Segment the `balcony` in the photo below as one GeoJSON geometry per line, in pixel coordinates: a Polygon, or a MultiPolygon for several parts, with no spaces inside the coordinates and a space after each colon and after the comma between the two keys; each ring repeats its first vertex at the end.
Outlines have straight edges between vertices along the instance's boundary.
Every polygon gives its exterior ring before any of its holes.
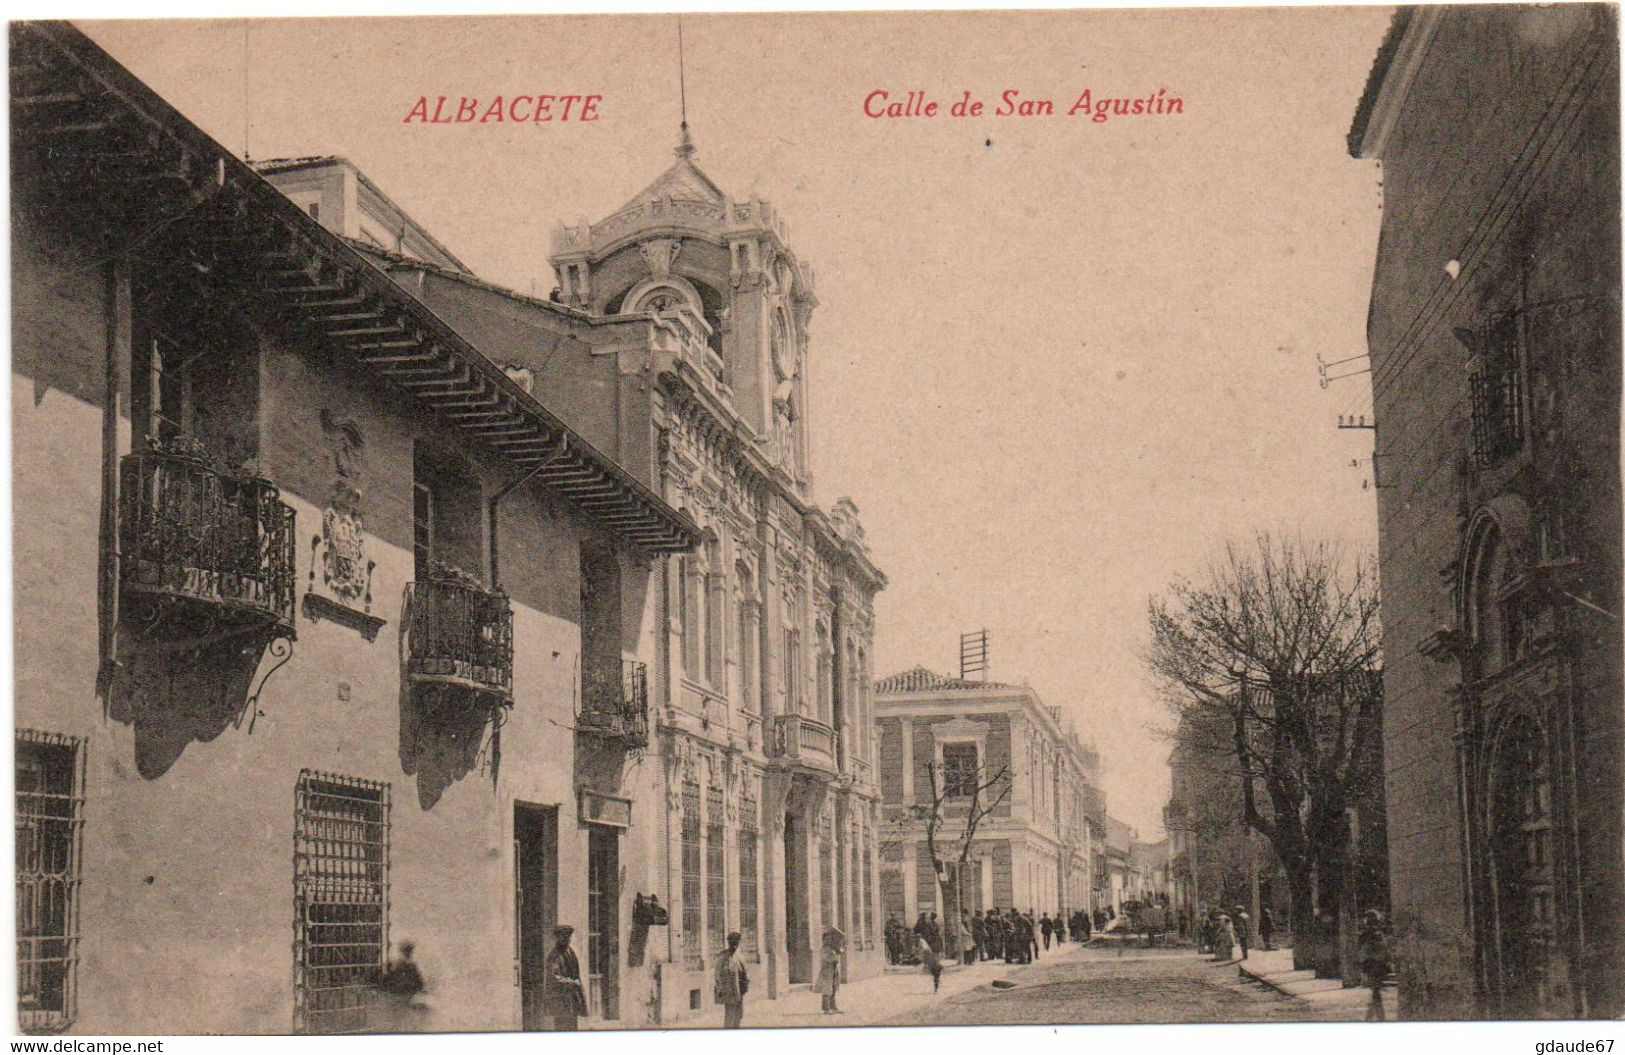
{"type": "Polygon", "coordinates": [[[836,772],[835,755],[835,736],[831,726],[798,714],[775,715],[768,720],[768,737],[765,745],[768,756],[832,775],[836,772]]]}
{"type": "Polygon", "coordinates": [[[428,579],[412,584],[410,603],[410,653],[408,673],[414,683],[450,686],[497,697],[504,703],[511,699],[513,660],[512,614],[507,593],[488,590],[474,578],[454,568],[438,565],[428,579]]]}
{"type": "Polygon", "coordinates": [[[638,748],[647,747],[649,740],[648,703],[646,665],[642,662],[622,661],[619,675],[609,671],[583,671],[581,705],[576,721],[578,731],[620,741],[629,747],[638,748]]]}
{"type": "Polygon", "coordinates": [[[295,564],[295,512],[281,501],[274,483],[246,472],[226,470],[193,445],[172,445],[130,454],[121,463],[119,540],[122,589],[131,600],[218,623],[245,625],[261,624],[291,635],[294,624],[295,564]]]}

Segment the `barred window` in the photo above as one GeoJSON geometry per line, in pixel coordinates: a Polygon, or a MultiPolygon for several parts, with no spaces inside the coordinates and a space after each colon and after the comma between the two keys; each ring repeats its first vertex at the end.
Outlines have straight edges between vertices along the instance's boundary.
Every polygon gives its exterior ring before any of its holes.
{"type": "Polygon", "coordinates": [[[832,899],[833,885],[833,836],[826,821],[821,826],[819,845],[820,903],[821,917],[825,928],[835,925],[832,899]]]}
{"type": "Polygon", "coordinates": [[[1523,401],[1523,365],[1519,347],[1517,317],[1508,315],[1482,336],[1470,373],[1472,434],[1475,460],[1480,467],[1488,467],[1515,453],[1521,448],[1525,435],[1525,421],[1523,401]]]}
{"type": "Polygon", "coordinates": [[[865,940],[872,946],[875,932],[874,915],[874,895],[872,881],[873,873],[873,858],[872,847],[866,838],[863,850],[863,862],[860,882],[862,886],[863,924],[865,940]]]}
{"type": "Polygon", "coordinates": [[[84,739],[21,729],[16,735],[15,756],[16,908],[19,1026],[24,1033],[60,1032],[75,1019],[78,951],[78,893],[81,879],[84,767],[84,739]]]}
{"type": "Polygon", "coordinates": [[[845,887],[851,891],[851,928],[859,932],[856,936],[856,948],[868,948],[869,931],[863,927],[863,882],[863,855],[858,848],[862,839],[856,831],[851,836],[851,863],[845,887]]]}
{"type": "Polygon", "coordinates": [[[725,837],[723,795],[721,789],[711,785],[707,792],[706,867],[707,913],[707,933],[710,949],[719,952],[726,944],[726,912],[725,837]]]}
{"type": "Polygon", "coordinates": [[[306,770],[300,773],[296,787],[294,882],[295,892],[295,1031],[314,1034],[353,1033],[367,1030],[370,1006],[387,956],[390,785],[306,770]]]}
{"type": "Polygon", "coordinates": [[[682,812],[680,838],[682,877],[682,904],[683,948],[686,964],[691,967],[701,966],[703,959],[700,943],[702,931],[701,906],[702,877],[701,868],[699,787],[693,780],[682,783],[682,812]]]}
{"type": "Polygon", "coordinates": [[[741,802],[741,815],[739,835],[739,912],[743,954],[753,962],[759,961],[758,931],[758,837],[757,804],[754,796],[744,795],[741,802]]]}

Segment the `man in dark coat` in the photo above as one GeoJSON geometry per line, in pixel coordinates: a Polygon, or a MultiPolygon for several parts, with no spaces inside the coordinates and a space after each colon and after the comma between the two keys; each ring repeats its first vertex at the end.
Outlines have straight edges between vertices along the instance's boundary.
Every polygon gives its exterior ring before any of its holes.
{"type": "Polygon", "coordinates": [[[579,961],[570,946],[573,927],[561,924],[554,929],[556,943],[546,958],[544,968],[544,1005],[552,1016],[555,1031],[574,1031],[578,1029],[579,1016],[586,1013],[587,1007],[580,977],[579,961]]]}
{"type": "Polygon", "coordinates": [[[1054,933],[1054,923],[1049,915],[1046,911],[1041,917],[1039,924],[1039,930],[1042,936],[1044,950],[1049,950],[1052,937],[1054,933]]]}
{"type": "Polygon", "coordinates": [[[1365,913],[1363,925],[1359,935],[1356,954],[1364,976],[1364,981],[1369,988],[1371,997],[1365,1017],[1365,1021],[1385,1021],[1386,1017],[1382,997],[1382,986],[1391,966],[1391,952],[1381,913],[1373,908],[1365,913]]]}
{"type": "Polygon", "coordinates": [[[741,934],[736,931],[727,934],[727,946],[718,957],[714,981],[714,1000],[724,1008],[724,1028],[741,1028],[745,999],[749,985],[748,971],[739,952],[741,934]]]}
{"type": "Polygon", "coordinates": [[[1275,929],[1275,922],[1271,908],[1265,907],[1261,909],[1258,925],[1258,931],[1264,951],[1273,951],[1273,937],[1275,929]]]}
{"type": "Polygon", "coordinates": [[[944,934],[936,912],[931,912],[927,926],[927,941],[939,957],[944,953],[944,934]]]}

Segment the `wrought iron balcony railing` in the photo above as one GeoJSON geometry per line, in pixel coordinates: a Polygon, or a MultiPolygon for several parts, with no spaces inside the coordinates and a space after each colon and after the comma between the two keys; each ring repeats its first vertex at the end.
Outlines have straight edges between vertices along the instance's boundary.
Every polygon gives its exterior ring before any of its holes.
{"type": "Polygon", "coordinates": [[[272,482],[246,472],[232,471],[210,461],[200,450],[156,448],[127,455],[122,461],[119,538],[122,590],[162,604],[176,604],[233,622],[264,622],[290,633],[294,625],[295,567],[295,515],[272,482]]]}
{"type": "Polygon", "coordinates": [[[799,714],[773,715],[766,745],[768,756],[797,762],[832,774],[836,771],[834,731],[829,725],[799,714]]]}
{"type": "Polygon", "coordinates": [[[513,650],[512,612],[506,592],[489,590],[472,577],[446,569],[412,585],[409,674],[413,681],[455,686],[509,700],[512,692],[513,650]]]}
{"type": "Polygon", "coordinates": [[[583,671],[581,706],[575,726],[580,730],[620,740],[631,747],[646,747],[649,740],[648,698],[646,665],[640,662],[623,660],[618,675],[611,671],[583,671]]]}

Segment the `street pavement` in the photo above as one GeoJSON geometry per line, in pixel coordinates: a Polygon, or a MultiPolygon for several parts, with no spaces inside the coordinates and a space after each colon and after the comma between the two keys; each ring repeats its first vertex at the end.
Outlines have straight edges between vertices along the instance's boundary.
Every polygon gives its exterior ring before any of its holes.
{"type": "MultiPolygon", "coordinates": [[[[1346,990],[1347,997],[1310,999],[1292,996],[1240,972],[1237,962],[1217,963],[1188,949],[1070,946],[1052,951],[1033,965],[1007,966],[1000,961],[950,968],[943,976],[941,992],[933,995],[929,976],[922,970],[892,971],[843,986],[838,997],[842,1015],[821,1014],[819,994],[805,989],[794,990],[775,1001],[749,1000],[744,1021],[746,1027],[806,1028],[831,1026],[1231,1022],[1359,1021],[1364,1015],[1364,990],[1346,990]],[[1008,988],[994,987],[995,980],[1015,984],[1008,988]]],[[[719,1028],[722,1022],[720,1008],[673,1023],[669,1028],[719,1028]]]]}

